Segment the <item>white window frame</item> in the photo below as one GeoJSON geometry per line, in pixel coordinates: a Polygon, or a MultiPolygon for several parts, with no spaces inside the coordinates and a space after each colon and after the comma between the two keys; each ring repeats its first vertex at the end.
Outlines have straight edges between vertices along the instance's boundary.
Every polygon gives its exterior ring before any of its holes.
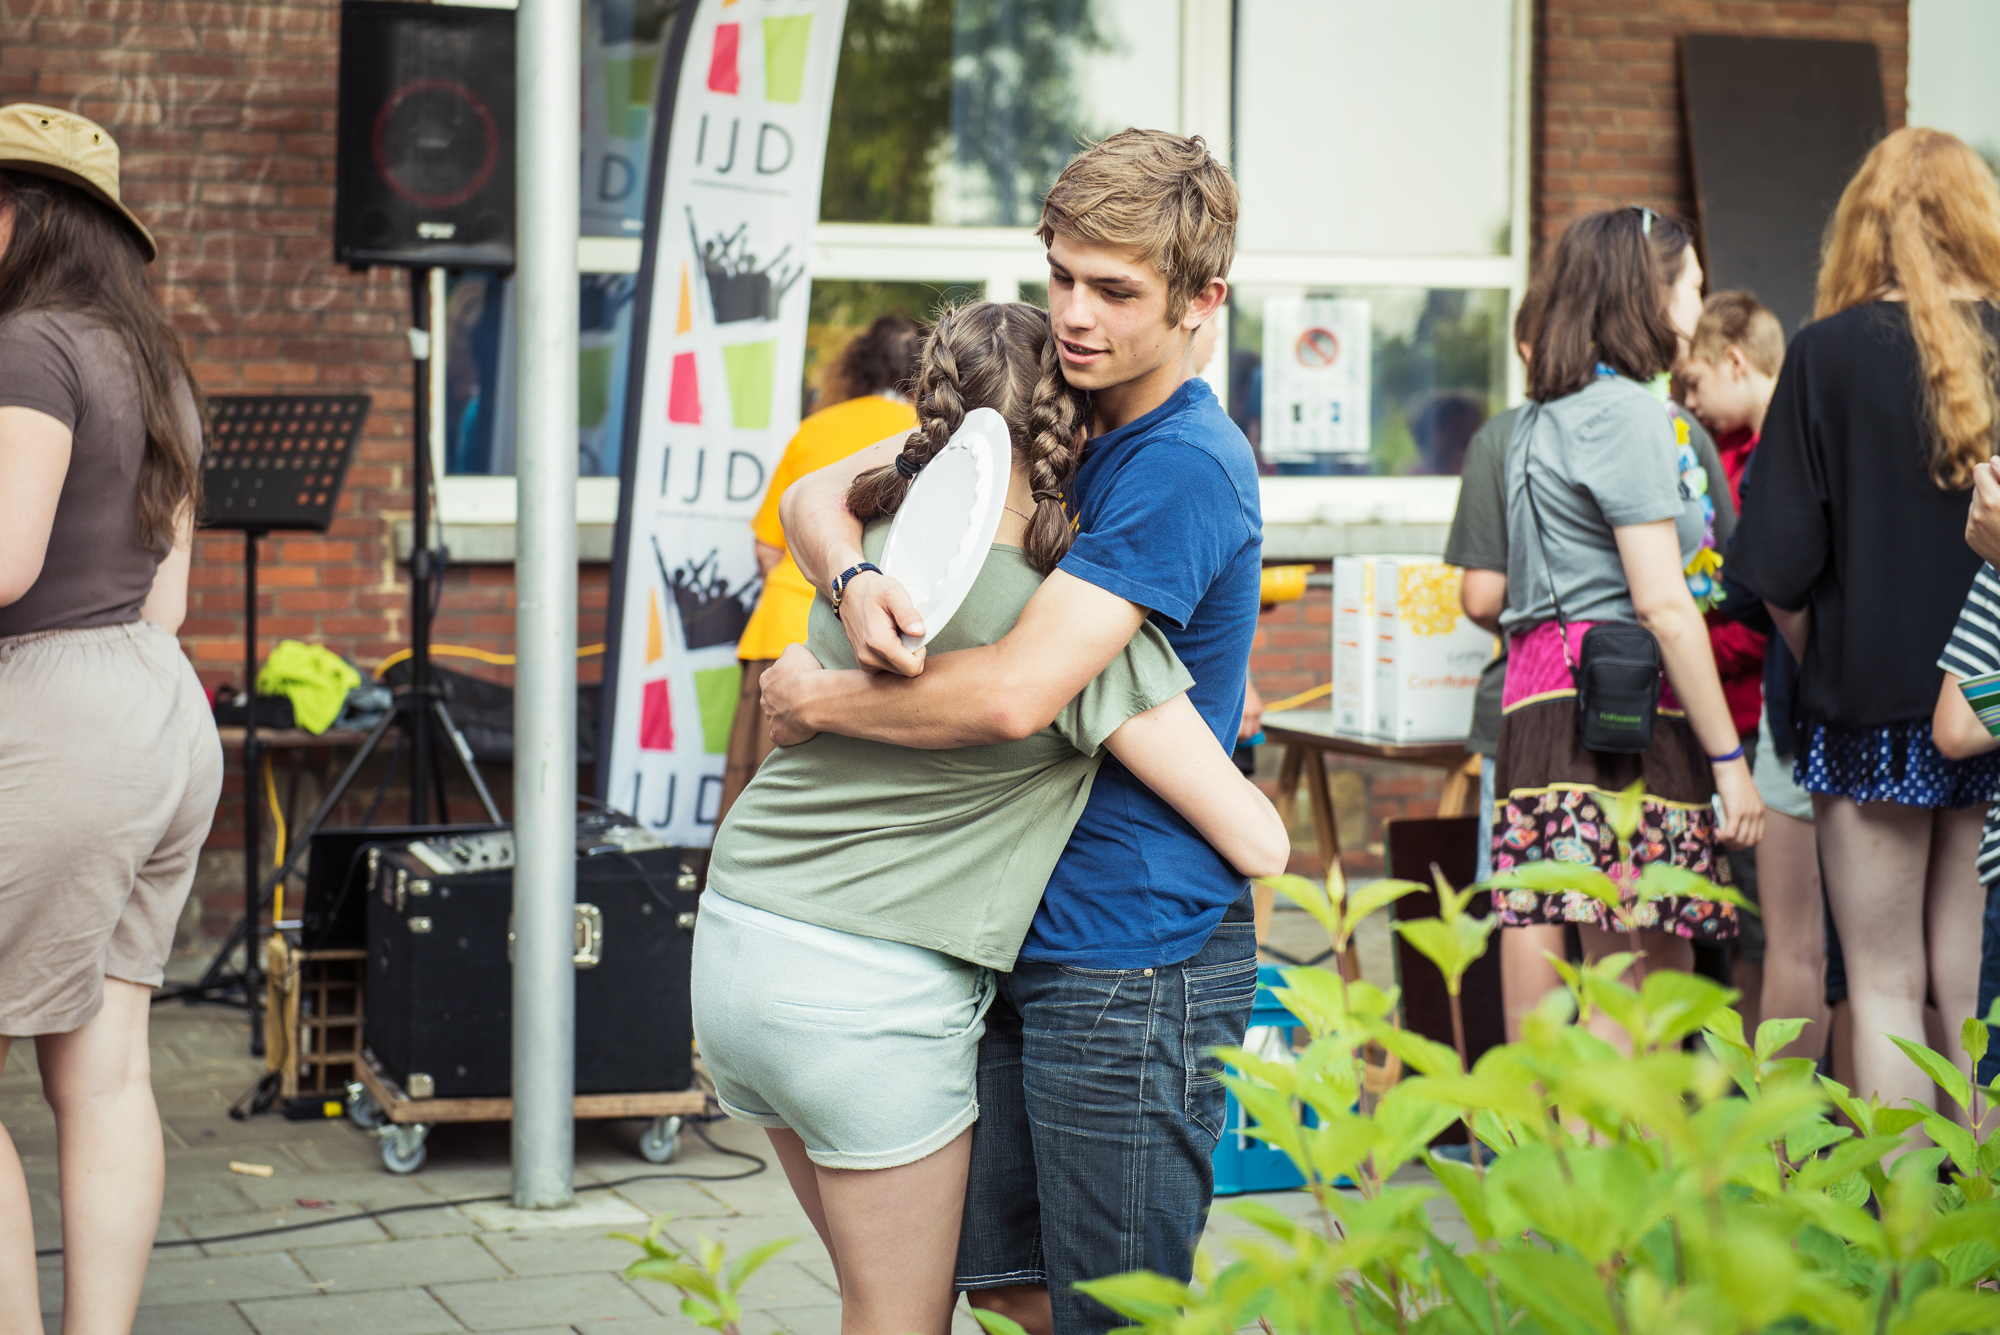
{"type": "MultiPolygon", "coordinates": [[[[1381,256],[1239,252],[1231,273],[1232,283],[1295,290],[1329,286],[1505,289],[1510,321],[1527,286],[1531,231],[1530,120],[1533,0],[1514,0],[1511,108],[1511,216],[1508,254],[1489,256],[1381,256]]],[[[989,298],[1014,299],[1020,284],[1047,281],[1046,252],[1029,228],[823,223],[816,228],[811,275],[814,279],[978,283],[989,298]]],[[[1458,493],[1455,479],[1269,477],[1262,481],[1266,514],[1276,524],[1448,524],[1458,493]]],[[[1231,158],[1234,85],[1234,0],[1181,0],[1180,133],[1201,135],[1219,158],[1231,158]]],[[[460,545],[494,553],[509,552],[516,500],[514,477],[445,475],[442,432],[432,432],[441,524],[486,530],[483,541],[468,533],[460,545]]],[[[618,508],[618,478],[580,477],[576,519],[585,532],[585,553],[607,546],[618,508]]],[[[584,237],[578,241],[577,273],[638,273],[642,245],[638,238],[584,237]]],[[[1506,396],[1510,404],[1521,402],[1526,385],[1518,358],[1509,357],[1506,396]]],[[[1227,404],[1227,353],[1213,358],[1206,374],[1219,397],[1227,404]]],[[[1219,344],[1229,347],[1226,323],[1219,344]]]]}

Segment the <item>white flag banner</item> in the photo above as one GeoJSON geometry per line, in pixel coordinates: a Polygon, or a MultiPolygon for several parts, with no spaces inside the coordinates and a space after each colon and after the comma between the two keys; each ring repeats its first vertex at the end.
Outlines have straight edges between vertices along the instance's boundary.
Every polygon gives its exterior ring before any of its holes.
{"type": "Polygon", "coordinates": [[[658,131],[634,338],[635,385],[627,421],[612,589],[599,788],[604,800],[683,846],[705,846],[713,837],[727,741],[741,684],[735,645],[762,588],[749,524],[799,416],[810,289],[808,265],[818,211],[828,121],[846,0],[699,0],[683,18],[669,47],[658,131]]]}

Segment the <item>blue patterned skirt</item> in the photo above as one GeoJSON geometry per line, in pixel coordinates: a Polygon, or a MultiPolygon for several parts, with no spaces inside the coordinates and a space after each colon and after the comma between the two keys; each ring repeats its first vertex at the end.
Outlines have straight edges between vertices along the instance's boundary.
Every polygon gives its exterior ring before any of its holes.
{"type": "Polygon", "coordinates": [[[1802,723],[1803,741],[1794,764],[1796,782],[1809,791],[1846,797],[1857,802],[1890,801],[1919,808],[1952,809],[1986,805],[2000,788],[2000,752],[1992,752],[1963,761],[1948,760],[1935,748],[1928,719],[1854,731],[1812,721],[1802,723]]]}

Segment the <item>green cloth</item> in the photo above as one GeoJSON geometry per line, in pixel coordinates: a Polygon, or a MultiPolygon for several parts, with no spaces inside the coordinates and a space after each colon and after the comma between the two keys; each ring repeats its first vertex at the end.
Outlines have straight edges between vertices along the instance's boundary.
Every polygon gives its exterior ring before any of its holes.
{"type": "Polygon", "coordinates": [[[292,702],[296,725],[312,733],[322,733],[336,720],[349,692],[362,682],[358,671],[322,645],[310,645],[294,640],[282,640],[274,648],[256,679],[257,694],[287,696],[292,702]]]}
{"type": "MultiPolygon", "coordinates": [[[[1010,971],[1050,876],[1088,799],[1105,738],[1131,717],[1170,699],[1194,684],[1162,633],[1148,621],[1122,653],[1043,730],[1019,742],[927,751],[822,733],[802,745],[773,751],[731,809],[715,841],[707,886],[733,900],[818,926],[925,947],[997,969],[1010,971]]],[[[933,655],[989,644],[1005,636],[1043,579],[1019,548],[995,544],[964,604],[928,647],[933,655]]],[[[840,622],[822,595],[812,605],[807,646],[824,667],[846,669],[857,665],[840,622]]],[[[863,538],[868,559],[879,560],[888,525],[878,522],[863,538]]]]}

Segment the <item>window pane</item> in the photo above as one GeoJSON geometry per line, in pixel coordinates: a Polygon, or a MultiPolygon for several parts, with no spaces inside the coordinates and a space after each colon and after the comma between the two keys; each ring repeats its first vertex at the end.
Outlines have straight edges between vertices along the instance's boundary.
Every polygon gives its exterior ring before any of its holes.
{"type": "Polygon", "coordinates": [[[582,234],[588,236],[638,236],[643,230],[645,194],[659,65],[678,0],[586,0],[583,9],[582,234]]]}
{"type": "Polygon", "coordinates": [[[1245,201],[1238,241],[1243,250],[1317,253],[1459,255],[1505,254],[1509,249],[1513,0],[1238,0],[1235,162],[1245,201]]]}
{"type": "Polygon", "coordinates": [[[927,324],[941,307],[980,299],[983,286],[975,282],[951,284],[834,280],[812,281],[801,414],[810,414],[818,404],[827,370],[839,358],[849,342],[883,314],[902,314],[927,324]]]}
{"type": "Polygon", "coordinates": [[[1505,404],[1508,351],[1506,290],[1400,289],[1281,289],[1234,288],[1231,311],[1231,414],[1249,436],[1266,471],[1288,474],[1456,475],[1473,431],[1505,404]],[[1329,373],[1354,365],[1364,351],[1369,369],[1361,384],[1344,385],[1329,373]],[[1365,349],[1349,347],[1351,329],[1366,331],[1365,349]],[[1342,429],[1352,414],[1360,418],[1351,432],[1342,429]],[[1329,421],[1337,401],[1342,420],[1329,421]]]}
{"type": "Polygon", "coordinates": [[[1158,0],[850,0],[834,97],[822,198],[822,219],[854,222],[1027,225],[1038,219],[1041,196],[1080,145],[1131,125],[1171,128],[1178,123],[1179,23],[1163,20],[1158,0]]]}
{"type": "MultiPolygon", "coordinates": [[[[483,271],[454,274],[448,284],[446,336],[446,473],[508,476],[514,472],[515,298],[511,277],[483,271]]],[[[617,476],[623,435],[635,278],[625,274],[587,274],[580,276],[579,363],[579,475],[617,476]]]]}

